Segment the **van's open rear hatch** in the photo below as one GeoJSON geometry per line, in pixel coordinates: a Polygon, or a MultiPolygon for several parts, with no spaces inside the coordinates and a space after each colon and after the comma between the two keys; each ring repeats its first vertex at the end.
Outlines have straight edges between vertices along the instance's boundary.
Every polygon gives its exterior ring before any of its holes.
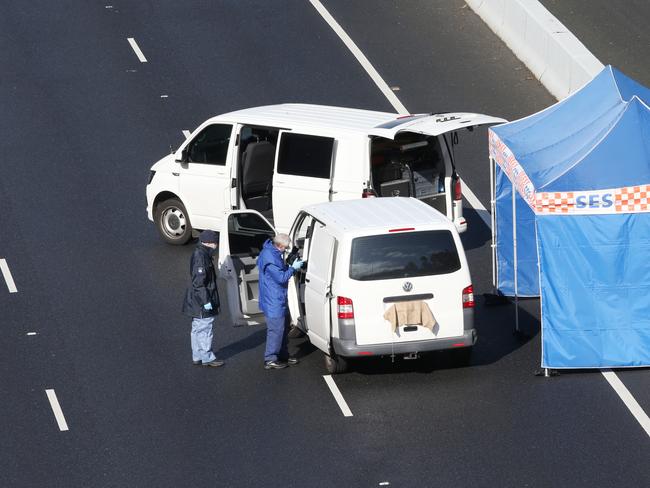
{"type": "Polygon", "coordinates": [[[508,122],[504,119],[487,115],[470,113],[443,113],[441,114],[419,114],[398,116],[393,120],[384,123],[369,130],[369,135],[371,135],[394,139],[397,134],[401,132],[410,132],[428,135],[435,136],[465,128],[496,124],[508,122]]]}

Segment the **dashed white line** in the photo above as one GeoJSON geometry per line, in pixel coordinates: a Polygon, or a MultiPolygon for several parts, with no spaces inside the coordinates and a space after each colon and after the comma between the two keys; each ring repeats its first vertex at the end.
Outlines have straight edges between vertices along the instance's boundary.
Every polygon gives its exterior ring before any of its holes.
{"type": "Polygon", "coordinates": [[[342,412],[345,417],[349,417],[353,416],[351,411],[336,384],[333,379],[330,375],[324,375],[323,377],[330,390],[334,397],[342,412]]]}
{"type": "Polygon", "coordinates": [[[139,60],[143,63],[147,62],[147,60],[138,45],[134,38],[127,38],[128,41],[135,53],[139,60]]]}
{"type": "Polygon", "coordinates": [[[182,130],[182,132],[185,138],[188,139],[191,134],[192,133],[188,130],[182,130]]]}
{"type": "Polygon", "coordinates": [[[648,436],[650,436],[650,419],[643,409],[615,373],[609,369],[601,371],[603,375],[638,422],[645,431],[648,436]]]}
{"type": "Polygon", "coordinates": [[[27,332],[27,334],[25,335],[29,336],[33,336],[37,335],[37,332],[27,332]]]}
{"type": "Polygon", "coordinates": [[[9,268],[8,264],[3,257],[0,261],[0,269],[3,275],[7,286],[10,293],[15,293],[18,291],[9,268]]]}
{"type": "Polygon", "coordinates": [[[49,402],[58,425],[60,431],[68,431],[69,429],[61,408],[56,395],[55,391],[52,389],[47,389],[46,392],[49,402]]]}

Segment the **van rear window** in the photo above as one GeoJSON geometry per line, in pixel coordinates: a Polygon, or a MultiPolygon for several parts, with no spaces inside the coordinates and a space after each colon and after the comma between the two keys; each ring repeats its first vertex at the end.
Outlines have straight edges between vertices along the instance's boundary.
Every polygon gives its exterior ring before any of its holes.
{"type": "Polygon", "coordinates": [[[416,277],[451,273],[460,269],[460,261],[451,232],[446,229],[436,231],[426,231],[358,237],[352,240],[352,245],[350,269],[350,279],[365,281],[416,277]]]}

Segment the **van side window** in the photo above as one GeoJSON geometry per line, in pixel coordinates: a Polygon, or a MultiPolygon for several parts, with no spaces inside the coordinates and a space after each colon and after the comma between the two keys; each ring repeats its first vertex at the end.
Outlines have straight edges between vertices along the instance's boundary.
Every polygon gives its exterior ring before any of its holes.
{"type": "Polygon", "coordinates": [[[251,213],[234,213],[228,216],[228,242],[230,249],[230,254],[234,256],[257,256],[260,252],[266,240],[275,236],[274,230],[270,228],[267,222],[258,215],[251,213]]]}
{"type": "Polygon", "coordinates": [[[225,165],[229,145],[232,131],[232,125],[222,124],[213,124],[203,129],[193,140],[188,146],[187,153],[190,162],[217,165],[225,165]]]}
{"type": "Polygon", "coordinates": [[[294,234],[293,239],[295,245],[300,248],[301,252],[300,255],[302,260],[307,260],[309,256],[309,248],[315,220],[309,214],[305,214],[298,226],[294,234]]]}
{"type": "Polygon", "coordinates": [[[281,174],[330,179],[334,139],[332,138],[290,133],[286,133],[281,136],[280,148],[278,159],[277,172],[281,174]]]}

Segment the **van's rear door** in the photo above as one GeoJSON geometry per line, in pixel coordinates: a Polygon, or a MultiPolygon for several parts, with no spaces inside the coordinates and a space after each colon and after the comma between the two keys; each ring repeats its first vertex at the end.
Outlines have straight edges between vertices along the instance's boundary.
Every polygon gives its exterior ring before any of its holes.
{"type": "Polygon", "coordinates": [[[310,204],[330,201],[331,179],[334,156],[335,138],[301,132],[280,131],[276,156],[272,190],[272,200],[274,223],[278,231],[283,232],[288,231],[300,207],[310,204]]]}
{"type": "Polygon", "coordinates": [[[464,255],[459,255],[457,248],[461,245],[457,233],[443,229],[417,231],[403,230],[383,234],[359,237],[352,240],[350,278],[358,281],[353,297],[353,304],[357,344],[364,345],[448,338],[462,336],[464,330],[462,295],[463,288],[471,284],[464,255]],[[428,307],[435,319],[435,324],[431,329],[416,321],[399,325],[395,330],[384,316],[392,307],[398,307],[406,301],[415,301],[418,305],[428,307]]]}
{"type": "Polygon", "coordinates": [[[258,323],[263,320],[259,306],[259,273],[255,262],[265,241],[275,235],[275,230],[268,221],[259,212],[252,210],[240,210],[236,211],[225,212],[220,233],[219,252],[219,277],[226,281],[226,298],[222,297],[222,307],[226,306],[235,325],[258,323]]]}
{"type": "Polygon", "coordinates": [[[508,122],[504,119],[487,115],[470,113],[445,113],[443,114],[422,114],[402,116],[398,116],[393,120],[382,124],[371,129],[368,134],[393,139],[394,139],[398,133],[405,132],[409,132],[435,136],[465,128],[496,124],[508,122]]]}

